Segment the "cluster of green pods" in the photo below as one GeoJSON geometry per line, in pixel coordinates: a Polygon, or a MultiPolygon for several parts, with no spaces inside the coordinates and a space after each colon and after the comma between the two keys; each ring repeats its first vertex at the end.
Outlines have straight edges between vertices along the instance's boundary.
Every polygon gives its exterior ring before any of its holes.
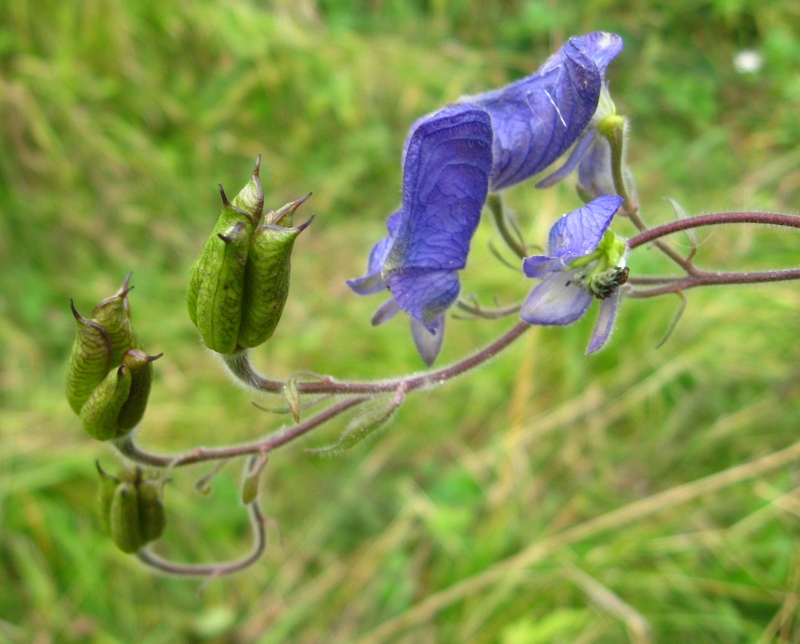
{"type": "Polygon", "coordinates": [[[220,186],[223,207],[215,226],[190,272],[187,302],[190,317],[200,332],[205,346],[221,354],[230,354],[258,346],[271,337],[281,317],[288,296],[292,248],[297,237],[309,224],[311,220],[293,228],[293,213],[310,195],[289,203],[276,211],[263,212],[264,197],[259,175],[260,156],[248,184],[230,202],[220,186]]]}
{"type": "Polygon", "coordinates": [[[110,536],[119,549],[126,553],[133,553],[139,551],[146,544],[160,537],[164,530],[166,522],[163,498],[163,481],[146,477],[139,468],[123,471],[118,478],[106,472],[97,463],[97,467],[100,478],[98,505],[102,527],[110,536]]]}
{"type": "Polygon", "coordinates": [[[103,441],[121,438],[131,432],[141,420],[145,411],[152,381],[152,361],[159,357],[146,354],[131,325],[129,304],[127,296],[131,289],[128,275],[119,290],[96,306],[90,319],[80,315],[71,301],[71,308],[78,327],[68,366],[66,381],[66,395],[71,408],[80,418],[86,432],[93,438],[103,441]]]}

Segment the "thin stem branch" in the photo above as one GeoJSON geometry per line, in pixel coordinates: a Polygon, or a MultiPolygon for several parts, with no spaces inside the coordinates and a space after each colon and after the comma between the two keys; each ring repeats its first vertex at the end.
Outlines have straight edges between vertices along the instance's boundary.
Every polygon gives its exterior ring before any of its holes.
{"type": "Polygon", "coordinates": [[[625,295],[629,297],[642,299],[671,293],[675,293],[702,286],[744,284],[748,284],[783,281],[800,279],[800,268],[757,272],[741,272],[721,273],[701,271],[685,277],[665,280],[662,285],[644,289],[633,289],[625,295]]]}
{"type": "Polygon", "coordinates": [[[800,228],[800,217],[796,216],[777,213],[747,212],[725,212],[698,216],[676,220],[648,230],[644,230],[632,238],[628,240],[628,246],[632,250],[640,246],[657,240],[662,237],[681,231],[700,227],[727,224],[749,223],[800,228]]]}
{"type": "Polygon", "coordinates": [[[265,550],[267,541],[266,536],[265,520],[257,502],[252,502],[249,506],[254,537],[254,545],[250,553],[240,560],[228,562],[218,562],[207,564],[186,564],[174,562],[160,557],[148,549],[142,549],[136,555],[143,563],[164,573],[181,576],[201,576],[213,578],[234,573],[246,568],[259,559],[265,550]]]}
{"type": "MultiPolygon", "coordinates": [[[[483,349],[452,365],[430,372],[383,380],[346,382],[323,376],[318,381],[297,383],[299,394],[367,394],[371,395],[396,391],[401,385],[409,391],[437,386],[483,364],[498,354],[519,337],[530,327],[527,323],[520,322],[505,334],[483,349]]],[[[284,386],[283,381],[266,378],[256,371],[249,360],[247,352],[223,357],[225,364],[234,376],[250,387],[264,393],[282,393],[284,386]]]]}

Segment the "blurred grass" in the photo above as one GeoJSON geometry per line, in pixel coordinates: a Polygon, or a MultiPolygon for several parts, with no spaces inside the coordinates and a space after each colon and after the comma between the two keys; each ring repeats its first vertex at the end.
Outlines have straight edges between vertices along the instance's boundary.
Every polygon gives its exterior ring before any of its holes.
{"type": "MultiPolygon", "coordinates": [[[[367,326],[376,302],[351,296],[342,280],[362,273],[367,254],[400,197],[400,146],[413,119],[460,95],[498,86],[533,70],[567,36],[602,28],[623,34],[627,48],[609,72],[618,107],[633,118],[632,161],[649,221],[673,216],[663,196],[675,197],[691,214],[744,207],[795,212],[800,189],[799,9],[790,0],[754,5],[733,0],[621,3],[400,1],[138,2],[91,0],[79,4],[44,1],[0,4],[0,394],[4,450],[0,454],[0,641],[294,641],[431,641],[542,642],[647,641],[791,642],[800,637],[798,544],[798,291],[792,284],[691,292],[689,307],[670,342],[655,350],[678,306],[678,301],[626,302],[611,347],[592,359],[583,355],[593,319],[565,329],[535,329],[490,366],[436,391],[411,398],[388,431],[346,458],[316,458],[295,445],[274,456],[265,474],[266,511],[279,523],[264,561],[237,577],[213,581],[198,595],[198,583],[154,576],[114,549],[95,526],[93,459],[114,460],[108,451],[85,440],[60,391],[73,330],[67,300],[85,312],[134,270],[132,302],[137,330],[152,352],[164,351],[141,441],[163,451],[254,438],[278,423],[250,405],[252,396],[232,386],[199,344],[181,304],[186,273],[217,213],[216,181],[232,191],[246,179],[256,154],[264,154],[264,185],[273,207],[311,191],[315,223],[298,243],[291,300],[275,339],[257,352],[256,360],[277,377],[301,368],[363,379],[420,368],[405,325],[367,326]],[[765,67],[755,75],[735,72],[732,56],[749,47],[762,52],[765,67]]],[[[211,498],[197,497],[190,476],[179,476],[168,491],[169,523],[163,551],[191,559],[235,557],[247,548],[247,520],[236,500],[237,472],[230,466],[215,479],[211,498]]],[[[700,233],[703,266],[796,266],[794,235],[742,229],[700,233]]],[[[530,284],[494,262],[486,247],[493,233],[487,225],[478,232],[464,290],[513,302],[530,284]]],[[[543,239],[553,219],[577,203],[566,185],[542,194],[524,185],[507,194],[533,239],[543,239]]],[[[488,341],[504,323],[450,321],[442,364],[488,341]]],[[[646,250],[631,260],[635,272],[665,268],[646,250]]],[[[341,425],[306,440],[305,446],[328,445],[341,425]]]]}

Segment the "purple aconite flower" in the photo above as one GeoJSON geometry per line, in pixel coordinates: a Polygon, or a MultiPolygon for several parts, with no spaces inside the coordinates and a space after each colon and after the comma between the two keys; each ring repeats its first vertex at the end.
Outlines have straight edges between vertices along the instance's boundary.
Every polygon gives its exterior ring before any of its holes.
{"type": "Polygon", "coordinates": [[[564,153],[583,133],[596,111],[608,64],[623,49],[622,37],[612,33],[594,32],[581,37],[572,38],[535,73],[504,88],[475,96],[463,97],[460,102],[476,105],[490,114],[493,131],[493,164],[490,179],[490,190],[498,191],[525,180],[542,171],[564,153]]]}
{"type": "Polygon", "coordinates": [[[619,286],[627,280],[627,270],[624,266],[625,244],[607,229],[624,199],[613,194],[599,197],[583,207],[567,214],[557,221],[550,231],[546,255],[530,256],[523,261],[523,270],[529,278],[545,278],[531,292],[522,307],[521,318],[529,324],[563,326],[575,322],[585,314],[594,298],[601,299],[600,314],[586,353],[591,353],[601,348],[610,336],[619,303],[619,286]]]}
{"type": "Polygon", "coordinates": [[[403,205],[387,222],[389,235],[378,242],[371,252],[367,275],[347,282],[356,293],[366,295],[389,288],[393,300],[382,307],[373,318],[373,324],[379,324],[401,310],[412,318],[412,333],[425,364],[432,364],[441,346],[444,327],[444,312],[456,301],[460,288],[457,271],[465,267],[471,240],[477,227],[488,190],[488,179],[492,164],[492,130],[488,113],[471,105],[452,105],[415,123],[405,146],[403,169],[403,205]]]}

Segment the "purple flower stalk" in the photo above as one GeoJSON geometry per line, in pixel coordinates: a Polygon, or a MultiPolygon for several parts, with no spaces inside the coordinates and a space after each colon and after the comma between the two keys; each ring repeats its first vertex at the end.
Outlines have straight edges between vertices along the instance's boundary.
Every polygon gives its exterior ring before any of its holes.
{"type": "Polygon", "coordinates": [[[601,299],[600,314],[586,353],[592,353],[602,347],[610,336],[620,299],[618,287],[627,280],[627,270],[624,265],[625,244],[608,231],[609,225],[624,199],[615,195],[600,196],[585,206],[564,216],[555,223],[549,234],[547,254],[528,257],[523,262],[523,271],[530,278],[545,278],[531,292],[522,307],[521,318],[529,324],[563,326],[575,322],[585,314],[594,298],[601,299]]]}

